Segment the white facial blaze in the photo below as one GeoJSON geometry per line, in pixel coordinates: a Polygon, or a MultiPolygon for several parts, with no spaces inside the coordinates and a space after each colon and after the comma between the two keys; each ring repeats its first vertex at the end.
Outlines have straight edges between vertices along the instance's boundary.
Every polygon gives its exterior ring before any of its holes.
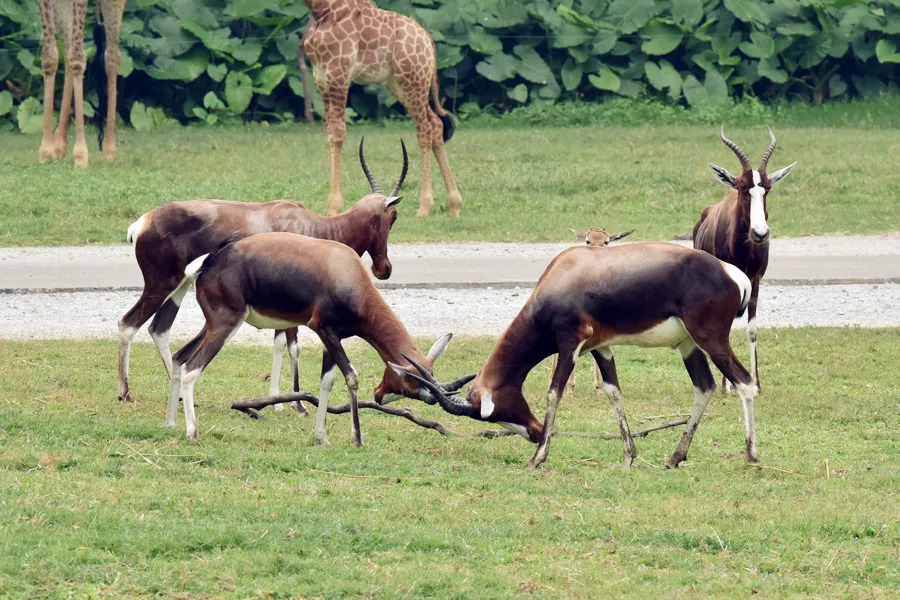
{"type": "Polygon", "coordinates": [[[758,170],[752,170],[754,186],[749,191],[751,199],[750,204],[750,226],[753,233],[757,239],[765,238],[768,234],[769,229],[766,222],[764,202],[766,190],[761,185],[761,176],[758,170]]]}

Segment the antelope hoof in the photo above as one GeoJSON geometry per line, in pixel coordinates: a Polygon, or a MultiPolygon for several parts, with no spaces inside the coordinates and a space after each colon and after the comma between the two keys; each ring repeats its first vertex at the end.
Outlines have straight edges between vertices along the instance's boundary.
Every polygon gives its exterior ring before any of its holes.
{"type": "Polygon", "coordinates": [[[622,463],[624,468],[631,468],[636,457],[636,456],[626,454],[623,458],[623,462],[622,463]]]}
{"type": "Polygon", "coordinates": [[[685,457],[681,455],[673,455],[669,460],[666,465],[666,469],[676,469],[680,466],[678,465],[685,460],[685,457]]]}
{"type": "Polygon", "coordinates": [[[120,392],[117,397],[119,401],[124,402],[130,402],[134,399],[130,396],[130,391],[125,391],[124,393],[120,392]]]}
{"type": "Polygon", "coordinates": [[[315,437],[315,441],[317,445],[326,447],[331,445],[326,435],[316,435],[315,437]]]}
{"type": "Polygon", "coordinates": [[[284,405],[281,403],[279,403],[274,405],[274,409],[276,412],[280,412],[284,410],[284,405]]]}
{"type": "Polygon", "coordinates": [[[196,429],[192,429],[194,430],[188,430],[187,434],[187,438],[191,441],[197,442],[198,438],[198,433],[196,429]]]}
{"type": "Polygon", "coordinates": [[[300,417],[308,417],[310,414],[307,408],[299,400],[293,403],[295,409],[300,417]]]}

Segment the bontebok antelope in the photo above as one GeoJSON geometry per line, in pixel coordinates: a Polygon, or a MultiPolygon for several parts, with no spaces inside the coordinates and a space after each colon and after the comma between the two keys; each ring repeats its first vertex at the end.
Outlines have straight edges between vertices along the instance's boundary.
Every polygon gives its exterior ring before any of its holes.
{"type": "Polygon", "coordinates": [[[732,189],[720,203],[704,209],[693,231],[693,244],[695,248],[705,251],[720,259],[736,266],[748,276],[751,282],[751,294],[748,309],[748,335],[750,346],[750,368],[757,390],[761,389],[758,373],[757,348],[758,331],[756,323],[757,302],[760,282],[767,269],[770,232],[767,222],[768,214],[765,200],[770,188],[787,176],[796,164],[796,162],[769,175],[766,170],[768,161],[776,146],[776,138],[769,127],[770,144],[763,156],[759,168],[754,170],[746,153],[732,141],[724,137],[724,125],[720,131],[721,140],[740,160],[742,172],[736,177],[724,168],[710,163],[709,166],[719,181],[732,189]]]}
{"type": "MultiPolygon", "coordinates": [[[[166,424],[174,427],[179,398],[183,399],[188,437],[197,438],[197,429],[193,403],[193,387],[201,372],[244,321],[258,328],[282,329],[305,325],[318,335],[324,346],[319,404],[315,426],[315,439],[322,444],[328,443],[325,427],[328,399],[339,368],[350,392],[353,442],[362,445],[357,408],[358,375],[344,351],[340,340],[356,335],[370,344],[384,360],[404,366],[412,364],[406,357],[418,363],[430,376],[434,361],[442,355],[451,338],[449,334],[438,340],[426,356],[420,351],[402,324],[375,288],[358,256],[344,244],[287,233],[266,233],[225,244],[210,254],[196,259],[188,266],[181,287],[195,282],[197,299],[206,320],[202,331],[174,355],[166,424]]],[[[441,401],[471,380],[471,375],[446,384],[438,384],[430,377],[428,388],[386,366],[383,378],[373,394],[377,403],[384,403],[401,396],[419,399],[432,404],[441,401]],[[431,389],[440,390],[440,397],[433,396],[431,389]]]]}
{"type": "MultiPolygon", "coordinates": [[[[372,260],[372,272],[378,279],[388,279],[393,268],[388,257],[388,237],[397,216],[396,206],[400,201],[399,193],[408,169],[407,151],[401,139],[403,162],[400,178],[390,193],[384,194],[365,161],[362,139],[359,148],[360,163],[373,191],[351,208],[335,217],[322,217],[301,204],[286,200],[263,203],[246,203],[217,200],[203,200],[168,203],[141,216],[128,230],[128,240],[134,243],[136,257],[144,278],[144,290],[138,301],[119,321],[120,343],[118,379],[118,396],[120,400],[129,400],[129,359],[131,343],[138,329],[154,314],[149,330],[169,376],[172,372],[169,333],[188,287],[178,287],[184,276],[186,265],[196,258],[213,250],[226,239],[235,239],[265,232],[288,232],[337,241],[347,245],[359,255],[368,252],[372,260]]],[[[297,357],[299,349],[295,330],[276,332],[269,394],[277,395],[282,353],[287,344],[295,391],[297,387],[297,357]]]]}
{"type": "MultiPolygon", "coordinates": [[[[540,445],[528,465],[536,468],[546,459],[558,404],[565,384],[578,356],[590,351],[601,371],[605,391],[612,402],[623,441],[625,466],[633,462],[636,452],[623,406],[623,399],[611,347],[617,345],[678,348],[694,387],[694,405],[684,433],[667,465],[675,467],[686,458],[690,443],[715,386],[706,356],[736,385],[744,410],[747,460],[758,461],[753,409],[755,391],[748,372],[735,357],[728,339],[734,317],[746,309],[751,287],[749,279],[737,268],[700,251],[665,243],[639,243],[609,248],[579,246],[564,251],[552,261],[539,280],[528,301],[503,334],[463,399],[444,397],[439,403],[450,413],[498,423],[540,445]],[[532,413],[521,389],[530,370],[547,356],[558,352],[559,358],[548,392],[548,407],[543,425],[532,413]]],[[[442,390],[421,380],[437,398],[442,390]]]]}

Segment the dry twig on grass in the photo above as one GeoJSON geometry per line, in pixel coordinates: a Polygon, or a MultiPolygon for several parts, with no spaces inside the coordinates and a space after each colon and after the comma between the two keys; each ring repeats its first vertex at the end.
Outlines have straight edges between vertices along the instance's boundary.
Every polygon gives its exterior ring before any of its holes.
{"type": "MultiPolygon", "coordinates": [[[[454,432],[438,422],[418,416],[407,408],[396,408],[369,401],[362,401],[357,403],[360,409],[366,408],[405,418],[422,427],[435,430],[442,435],[461,438],[482,438],[493,439],[517,434],[507,430],[480,430],[471,435],[454,432]]],[[[254,418],[259,418],[258,410],[276,403],[292,403],[298,401],[304,401],[318,407],[319,401],[317,397],[309,393],[303,392],[233,402],[231,408],[247,414],[254,418]]],[[[596,434],[581,432],[561,432],[555,431],[553,435],[559,435],[609,440],[621,439],[620,434],[610,434],[604,433],[596,434]]],[[[662,424],[632,433],[632,437],[644,437],[651,432],[686,424],[687,418],[662,424]]],[[[346,403],[341,405],[328,407],[328,413],[335,414],[345,414],[350,412],[350,404],[346,403]]]]}

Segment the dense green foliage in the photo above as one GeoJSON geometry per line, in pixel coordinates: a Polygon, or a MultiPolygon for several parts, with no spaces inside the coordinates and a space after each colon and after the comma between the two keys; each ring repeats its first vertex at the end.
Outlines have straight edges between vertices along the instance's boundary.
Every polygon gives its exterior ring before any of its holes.
{"type": "MultiPolygon", "coordinates": [[[[734,97],[825,99],[853,96],[867,97],[896,90],[900,13],[898,0],[679,0],[562,0],[379,0],[379,6],[413,16],[431,32],[437,43],[442,91],[448,105],[464,118],[487,109],[502,112],[525,103],[604,98],[613,95],[654,97],[692,106],[726,104],[734,97]]],[[[200,3],[189,0],[128,0],[122,35],[123,56],[120,113],[138,129],[149,129],[170,119],[214,123],[224,119],[291,120],[300,111],[301,86],[295,52],[309,12],[300,0],[216,0],[200,3]]],[[[40,128],[40,22],[34,0],[0,0],[0,80],[6,80],[0,95],[0,118],[30,133],[40,128]]],[[[351,93],[351,115],[380,119],[396,110],[394,97],[378,86],[366,86],[351,93]]],[[[321,113],[321,102],[315,97],[316,110],[321,113]]]]}
{"type": "MultiPolygon", "coordinates": [[[[546,465],[536,473],[521,468],[535,448],[520,438],[449,439],[400,419],[365,410],[360,414],[365,447],[351,447],[349,415],[329,415],[330,448],[314,446],[311,420],[268,410],[255,422],[227,408],[229,400],[261,394],[270,358],[269,348],[227,345],[197,385],[200,442],[185,441],[183,419],[174,430],[163,428],[167,382],[152,343],[136,344],[132,364],[136,403],[115,401],[115,341],[0,342],[0,592],[4,598],[272,598],[744,598],[897,598],[900,579],[898,508],[900,493],[896,367],[900,358],[898,330],[817,328],[761,330],[766,391],[756,404],[762,468],[744,464],[742,415],[737,399],[719,393],[711,400],[684,467],[669,472],[661,468],[682,434],[673,428],[636,440],[640,459],[630,471],[622,470],[620,442],[557,436],[546,465]]],[[[623,347],[615,352],[632,427],[649,427],[691,409],[692,388],[676,351],[623,347]]],[[[564,399],[557,420],[560,432],[616,432],[609,401],[592,390],[589,360],[580,360],[575,398],[564,399]]],[[[436,367],[443,378],[477,370],[489,353],[493,339],[456,339],[436,367]]],[[[374,352],[351,343],[347,351],[359,371],[362,396],[369,399],[384,367],[374,352]]],[[[401,404],[463,433],[483,426],[411,400],[401,404]]],[[[549,360],[534,370],[524,389],[536,412],[543,413],[549,360]]],[[[300,357],[303,389],[316,389],[320,354],[311,346],[300,357]]],[[[733,336],[736,352],[746,358],[746,337],[741,330],[733,336]]],[[[345,385],[339,378],[333,402],[346,403],[345,385]]]]}

